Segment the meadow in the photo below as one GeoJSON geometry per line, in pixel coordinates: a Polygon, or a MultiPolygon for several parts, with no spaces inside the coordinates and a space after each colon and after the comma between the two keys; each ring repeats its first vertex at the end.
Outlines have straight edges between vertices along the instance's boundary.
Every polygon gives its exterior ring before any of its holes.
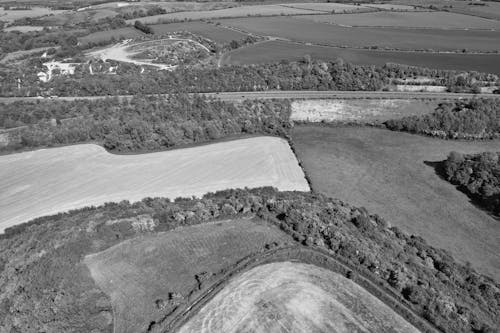
{"type": "Polygon", "coordinates": [[[397,226],[409,233],[421,236],[434,246],[450,251],[455,258],[462,262],[470,262],[476,269],[495,278],[500,277],[500,224],[492,217],[472,204],[465,194],[461,193],[452,185],[438,176],[433,168],[432,163],[444,160],[451,151],[467,153],[498,150],[500,141],[487,141],[477,142],[449,141],[374,128],[354,127],[331,127],[310,125],[294,126],[292,134],[296,153],[311,180],[313,190],[335,197],[358,206],[362,206],[386,219],[392,225],[397,226]]]}
{"type": "Polygon", "coordinates": [[[262,250],[268,244],[276,243],[283,244],[292,242],[292,238],[264,221],[241,218],[186,227],[182,227],[166,232],[134,238],[120,243],[101,252],[89,255],[84,260],[98,286],[110,296],[115,316],[115,332],[130,333],[146,331],[151,322],[159,322],[181,303],[190,303],[193,295],[210,287],[210,283],[206,280],[225,270],[229,270],[239,261],[262,250]]]}
{"type": "Polygon", "coordinates": [[[107,42],[111,43],[113,41],[118,41],[122,39],[131,39],[140,37],[145,35],[140,31],[131,27],[126,27],[124,28],[120,28],[111,30],[95,32],[90,34],[83,37],[78,38],[79,43],[83,44],[94,43],[100,43],[107,42]]]}
{"type": "Polygon", "coordinates": [[[351,63],[361,65],[383,65],[387,63],[395,63],[439,69],[475,71],[500,75],[500,54],[475,54],[441,53],[405,52],[383,51],[341,48],[300,44],[282,41],[269,41],[234,50],[225,54],[221,62],[225,64],[238,65],[261,64],[278,62],[283,60],[290,61],[302,60],[307,54],[313,59],[318,59],[326,61],[333,61],[339,58],[351,63]]]}
{"type": "Polygon", "coordinates": [[[489,51],[500,50],[500,35],[494,31],[481,31],[471,30],[465,31],[430,29],[369,28],[355,27],[345,27],[315,22],[307,19],[292,17],[252,17],[250,18],[228,19],[217,20],[222,24],[240,29],[244,31],[259,35],[271,36],[289,40],[322,45],[367,48],[378,48],[382,49],[452,51],[467,49],[471,51],[489,51]]]}
{"type": "Polygon", "coordinates": [[[134,201],[147,197],[166,197],[170,198],[200,196],[208,192],[232,188],[271,186],[284,190],[308,191],[309,187],[293,153],[285,140],[274,137],[255,137],[202,146],[140,155],[114,155],[107,152],[100,146],[88,144],[62,147],[8,155],[0,157],[0,222],[0,232],[6,228],[41,216],[107,202],[126,200],[134,201]]]}
{"type": "Polygon", "coordinates": [[[39,17],[48,15],[53,14],[55,15],[66,12],[61,10],[53,10],[49,8],[45,7],[33,7],[28,10],[6,10],[2,7],[0,7],[0,21],[11,22],[20,19],[31,17],[39,17]]]}
{"type": "Polygon", "coordinates": [[[162,35],[182,31],[188,31],[195,34],[200,35],[217,43],[224,44],[232,41],[233,40],[243,40],[247,35],[236,31],[200,21],[196,21],[194,22],[188,22],[164,24],[150,25],[153,30],[154,34],[162,35]]]}
{"type": "Polygon", "coordinates": [[[224,332],[228,333],[243,332],[349,332],[353,331],[388,332],[404,332],[415,333],[419,331],[380,300],[354,282],[339,274],[313,265],[294,262],[278,262],[258,266],[235,277],[187,323],[180,329],[179,333],[197,332],[204,333],[224,332]]]}

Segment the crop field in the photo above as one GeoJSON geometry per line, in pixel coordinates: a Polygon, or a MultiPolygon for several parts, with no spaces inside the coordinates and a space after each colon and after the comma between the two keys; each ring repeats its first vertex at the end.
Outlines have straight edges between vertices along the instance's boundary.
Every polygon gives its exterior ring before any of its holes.
{"type": "Polygon", "coordinates": [[[423,10],[419,8],[414,6],[409,5],[405,5],[395,4],[389,3],[391,4],[366,4],[366,7],[374,8],[389,11],[414,11],[423,10]]]}
{"type": "Polygon", "coordinates": [[[372,213],[378,214],[392,224],[412,234],[420,235],[432,245],[450,251],[454,257],[463,262],[469,261],[477,269],[497,279],[500,275],[500,224],[489,215],[473,205],[466,196],[449,183],[438,176],[433,167],[425,163],[443,161],[452,150],[467,153],[487,151],[497,151],[500,146],[500,141],[471,142],[467,141],[449,141],[375,128],[345,127],[326,127],[310,125],[296,126],[291,133],[298,157],[302,162],[315,190],[358,206],[364,206],[372,213]]]}
{"type": "MultiPolygon", "coordinates": [[[[495,2],[483,1],[478,2],[468,1],[464,1],[448,0],[444,2],[441,0],[420,0],[417,5],[421,8],[426,7],[433,6],[439,9],[446,9],[447,11],[469,15],[473,15],[481,17],[495,19],[500,20],[500,3],[495,2]],[[445,5],[448,8],[444,8],[445,5]]],[[[409,2],[409,5],[413,5],[416,2],[410,1],[397,1],[401,3],[409,2]]]]}
{"type": "Polygon", "coordinates": [[[364,12],[369,12],[375,10],[364,5],[356,5],[340,3],[331,2],[325,3],[327,2],[319,2],[317,3],[294,3],[284,4],[284,6],[300,9],[304,9],[316,11],[322,11],[332,13],[333,10],[337,13],[345,13],[364,12]]]}
{"type": "MultiPolygon", "coordinates": [[[[277,5],[255,5],[251,6],[244,6],[214,10],[204,11],[184,12],[170,13],[139,18],[138,20],[147,24],[153,24],[172,21],[194,20],[209,19],[232,17],[259,16],[293,15],[307,14],[311,14],[315,12],[314,10],[295,8],[277,5]]],[[[136,20],[127,20],[127,23],[132,23],[136,20]]],[[[318,13],[323,13],[323,11],[315,11],[318,13]]]]}
{"type": "Polygon", "coordinates": [[[233,40],[239,40],[244,39],[247,35],[233,30],[198,21],[190,22],[176,23],[152,25],[150,26],[153,30],[155,35],[156,34],[162,35],[180,31],[188,31],[195,34],[199,35],[221,44],[227,43],[233,40]]]}
{"type": "Polygon", "coordinates": [[[284,244],[292,241],[286,234],[262,221],[245,219],[240,219],[178,228],[171,231],[137,238],[125,241],[106,250],[86,257],[85,262],[88,266],[94,279],[104,292],[110,296],[115,315],[115,332],[126,333],[145,332],[150,322],[158,322],[176,306],[175,301],[186,302],[192,291],[210,287],[202,284],[199,289],[199,281],[201,276],[208,278],[230,268],[240,260],[261,250],[267,244],[275,243],[284,244]]]}
{"type": "Polygon", "coordinates": [[[57,14],[65,12],[66,11],[60,10],[53,10],[49,8],[45,7],[33,7],[28,10],[6,10],[2,7],[0,7],[0,21],[11,22],[19,19],[32,17],[31,18],[39,17],[52,14],[56,15],[57,14]]]}
{"type": "Polygon", "coordinates": [[[461,31],[455,30],[421,29],[375,28],[345,27],[315,22],[307,19],[292,17],[253,17],[249,18],[229,19],[217,20],[222,24],[240,29],[255,34],[283,38],[289,40],[323,45],[357,47],[372,47],[405,50],[419,50],[452,51],[467,49],[477,51],[491,51],[500,49],[500,34],[495,31],[483,31],[473,30],[461,31]]]}
{"type": "Polygon", "coordinates": [[[380,122],[392,119],[396,119],[412,115],[421,115],[433,112],[437,106],[438,101],[407,100],[399,99],[383,99],[379,100],[373,99],[357,99],[351,100],[330,99],[326,100],[299,100],[292,102],[292,107],[291,120],[297,121],[318,122],[326,121],[331,122],[354,122],[365,123],[380,122]]]}
{"type": "Polygon", "coordinates": [[[259,64],[278,62],[282,60],[293,61],[302,60],[306,54],[315,59],[319,59],[327,61],[333,61],[340,58],[353,64],[372,65],[383,65],[387,63],[395,63],[439,69],[458,70],[469,70],[500,75],[500,54],[476,54],[442,53],[401,52],[338,48],[325,46],[319,46],[300,44],[281,41],[269,41],[234,50],[225,54],[222,63],[238,65],[259,64]]]}
{"type": "Polygon", "coordinates": [[[180,329],[179,333],[197,332],[204,333],[223,332],[227,333],[244,332],[322,332],[402,332],[415,333],[419,331],[385,304],[357,284],[341,275],[320,267],[302,263],[281,262],[262,265],[245,272],[231,280],[229,284],[211,300],[187,323],[180,329]]]}
{"type": "Polygon", "coordinates": [[[27,32],[34,31],[41,31],[45,28],[42,26],[30,26],[24,25],[26,26],[11,26],[7,28],[5,28],[2,30],[7,32],[11,31],[27,32]]]}
{"type": "Polygon", "coordinates": [[[453,29],[469,29],[500,30],[500,21],[493,20],[467,15],[445,12],[395,12],[384,11],[380,12],[363,13],[347,15],[313,15],[300,17],[310,19],[316,22],[330,23],[344,26],[361,27],[390,27],[413,28],[453,29]]]}
{"type": "Polygon", "coordinates": [[[95,43],[107,41],[111,43],[113,40],[118,41],[122,39],[131,39],[140,37],[145,35],[140,31],[130,27],[122,28],[111,30],[95,32],[83,37],[78,38],[79,43],[84,44],[84,45],[91,42],[95,43]]]}
{"type": "Polygon", "coordinates": [[[285,140],[274,137],[255,137],[202,146],[140,155],[114,155],[107,152],[100,146],[88,144],[71,146],[0,156],[0,222],[0,230],[16,224],[22,223],[37,217],[92,205],[99,205],[105,202],[127,200],[136,201],[146,197],[154,197],[161,196],[170,198],[200,196],[206,193],[231,188],[273,186],[281,190],[309,191],[308,185],[293,153],[285,140]]]}

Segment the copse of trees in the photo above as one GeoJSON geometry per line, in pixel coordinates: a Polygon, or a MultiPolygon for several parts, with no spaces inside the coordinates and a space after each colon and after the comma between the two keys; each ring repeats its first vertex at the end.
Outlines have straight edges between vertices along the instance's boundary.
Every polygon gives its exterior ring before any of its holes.
{"type": "Polygon", "coordinates": [[[139,30],[147,34],[152,34],[153,32],[153,30],[147,25],[138,20],[136,20],[134,24],[134,27],[139,30]]]}
{"type": "Polygon", "coordinates": [[[471,199],[479,205],[490,211],[500,218],[500,152],[485,152],[477,154],[466,155],[456,152],[452,152],[444,162],[444,167],[443,169],[446,179],[456,186],[462,191],[468,195],[471,199]]]}
{"type": "Polygon", "coordinates": [[[390,120],[384,123],[386,127],[392,130],[403,131],[451,139],[492,139],[500,137],[500,99],[473,99],[469,101],[460,101],[443,103],[432,113],[421,116],[412,116],[394,120],[390,120]]]}

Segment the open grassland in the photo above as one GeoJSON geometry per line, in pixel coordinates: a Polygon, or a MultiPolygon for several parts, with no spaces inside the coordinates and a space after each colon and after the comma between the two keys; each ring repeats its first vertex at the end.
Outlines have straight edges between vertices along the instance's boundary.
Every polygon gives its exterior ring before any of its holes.
{"type": "Polygon", "coordinates": [[[297,121],[318,122],[326,121],[329,122],[354,122],[365,123],[380,122],[392,119],[396,119],[412,115],[423,115],[433,112],[438,105],[438,101],[431,101],[400,99],[353,99],[349,100],[335,99],[320,100],[299,100],[292,102],[292,107],[291,120],[297,121]]]}
{"type": "Polygon", "coordinates": [[[316,11],[322,11],[331,13],[334,11],[337,13],[350,13],[359,12],[374,11],[374,9],[367,7],[363,5],[358,5],[339,3],[331,2],[325,3],[327,2],[318,2],[316,3],[294,3],[284,4],[281,6],[285,6],[300,9],[304,9],[316,11]]]}
{"type": "Polygon", "coordinates": [[[45,28],[42,26],[34,26],[24,25],[22,26],[11,26],[7,28],[5,28],[2,30],[8,32],[12,31],[25,32],[37,31],[41,31],[45,28]]]}
{"type": "Polygon", "coordinates": [[[97,43],[118,41],[124,39],[131,39],[140,37],[145,35],[140,31],[130,27],[126,27],[124,28],[120,28],[111,30],[95,32],[85,36],[78,39],[79,43],[85,45],[89,43],[97,43]]]}
{"type": "Polygon", "coordinates": [[[115,316],[115,332],[125,333],[145,332],[151,322],[159,322],[181,303],[188,303],[191,294],[207,288],[210,284],[203,283],[222,271],[229,269],[243,258],[261,251],[266,245],[275,243],[280,244],[292,242],[291,238],[278,229],[263,222],[246,219],[233,220],[179,228],[172,231],[130,239],[99,253],[87,256],[85,260],[96,283],[110,296],[115,316]]]}
{"type": "Polygon", "coordinates": [[[28,10],[6,10],[2,7],[0,7],[0,21],[8,22],[12,22],[19,19],[28,18],[34,18],[52,14],[57,15],[66,11],[60,10],[53,10],[49,8],[45,7],[33,7],[28,10]]]}
{"type": "Polygon", "coordinates": [[[299,44],[282,41],[269,41],[234,50],[225,54],[221,63],[235,65],[264,64],[278,62],[283,60],[290,61],[302,60],[306,54],[313,59],[329,60],[333,61],[340,58],[353,64],[370,65],[383,65],[387,63],[395,63],[439,69],[475,71],[496,74],[500,75],[500,54],[476,54],[442,53],[398,52],[340,48],[299,44]]]}
{"type": "Polygon", "coordinates": [[[448,29],[469,29],[500,30],[500,21],[493,20],[472,16],[454,13],[444,12],[395,12],[383,11],[381,12],[375,12],[346,15],[318,15],[302,16],[300,17],[310,19],[316,22],[330,23],[339,25],[357,27],[355,26],[384,27],[417,28],[448,29]]]}
{"type": "Polygon", "coordinates": [[[174,23],[166,24],[159,24],[150,26],[155,34],[163,35],[181,31],[187,31],[204,37],[221,44],[227,43],[233,40],[243,40],[247,35],[236,31],[199,21],[193,22],[174,23]]]}
{"type": "Polygon", "coordinates": [[[454,186],[439,177],[433,167],[423,163],[445,160],[450,151],[468,153],[499,150],[500,141],[469,142],[457,141],[448,141],[374,128],[344,127],[325,127],[310,125],[295,127],[292,132],[296,152],[312,182],[313,189],[322,193],[339,198],[354,205],[366,207],[369,211],[378,214],[393,224],[412,234],[420,235],[432,245],[450,251],[456,259],[463,262],[468,261],[479,270],[494,277],[500,277],[500,224],[488,214],[475,207],[464,194],[456,190],[454,186]]]}
{"type": "MultiPolygon", "coordinates": [[[[152,24],[172,21],[195,20],[209,19],[233,17],[258,16],[295,15],[317,13],[325,13],[322,11],[317,11],[306,9],[294,8],[286,6],[274,5],[254,5],[250,6],[243,6],[216,10],[204,11],[182,12],[162,14],[140,18],[138,20],[147,24],[152,24]]],[[[127,23],[132,23],[136,20],[127,20],[127,23]]]]}
{"type": "Polygon", "coordinates": [[[258,266],[236,277],[210,301],[187,323],[180,329],[180,333],[196,332],[205,333],[223,332],[227,333],[240,332],[288,332],[292,333],[305,332],[350,332],[354,331],[385,332],[420,332],[378,299],[352,281],[332,271],[309,264],[285,262],[258,266]]]}
{"type": "Polygon", "coordinates": [[[252,17],[250,18],[228,19],[217,20],[222,24],[240,29],[244,31],[259,35],[271,36],[300,42],[334,46],[362,47],[372,47],[402,50],[420,50],[453,51],[466,49],[470,51],[492,51],[500,49],[500,34],[495,31],[481,31],[475,30],[461,31],[455,30],[421,29],[377,28],[346,27],[315,22],[310,20],[296,17],[252,17]]]}
{"type": "Polygon", "coordinates": [[[397,3],[403,3],[411,5],[416,5],[423,9],[432,6],[440,10],[444,10],[457,13],[495,19],[500,20],[500,3],[491,1],[471,1],[449,0],[445,1],[439,0],[419,0],[418,4],[413,1],[398,0],[397,3]]]}
{"type": "Polygon", "coordinates": [[[208,192],[232,188],[273,186],[281,190],[309,191],[308,185],[293,153],[285,140],[273,137],[255,137],[209,145],[141,155],[114,155],[106,152],[102,147],[95,145],[79,145],[8,155],[0,157],[0,230],[37,217],[91,205],[96,205],[112,201],[128,200],[133,201],[148,197],[160,196],[169,198],[199,196],[208,192]]]}

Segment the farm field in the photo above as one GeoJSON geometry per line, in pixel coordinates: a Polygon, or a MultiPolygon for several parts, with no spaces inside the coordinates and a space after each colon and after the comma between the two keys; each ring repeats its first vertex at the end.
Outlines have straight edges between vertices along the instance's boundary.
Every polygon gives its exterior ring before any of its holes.
{"type": "Polygon", "coordinates": [[[121,28],[112,30],[95,32],[90,34],[83,37],[78,38],[79,43],[83,44],[94,43],[98,43],[106,41],[110,42],[114,41],[118,41],[122,39],[131,39],[140,37],[145,35],[138,30],[131,27],[121,28]]]}
{"type": "Polygon", "coordinates": [[[28,10],[6,10],[2,7],[0,7],[0,21],[8,22],[12,22],[19,19],[30,17],[39,17],[52,14],[56,15],[65,12],[64,10],[53,10],[49,8],[45,7],[33,7],[28,10]]]}
{"type": "Polygon", "coordinates": [[[442,53],[398,52],[339,48],[299,44],[282,41],[269,41],[234,50],[225,54],[221,63],[225,64],[238,65],[261,64],[277,62],[282,60],[293,61],[302,60],[306,54],[315,59],[319,59],[327,61],[333,61],[340,58],[353,64],[372,65],[383,65],[387,63],[395,63],[439,69],[458,70],[469,70],[496,74],[500,75],[500,54],[474,54],[442,53]]]}
{"type": "Polygon", "coordinates": [[[266,244],[276,243],[281,244],[293,242],[290,237],[276,228],[258,220],[239,219],[178,228],[171,231],[140,237],[125,241],[101,252],[87,256],[85,261],[96,283],[110,296],[115,315],[115,332],[125,333],[144,332],[152,321],[160,322],[176,305],[172,300],[172,295],[178,295],[174,300],[182,303],[189,302],[189,297],[192,291],[208,288],[211,284],[198,286],[201,277],[208,278],[224,270],[228,270],[240,260],[262,250],[266,244]]]}
{"type": "MultiPolygon", "coordinates": [[[[194,20],[209,19],[231,17],[260,16],[292,15],[309,14],[316,12],[313,10],[296,8],[278,5],[254,5],[250,6],[243,6],[214,10],[204,11],[184,12],[170,13],[151,16],[140,18],[138,20],[147,24],[153,24],[165,22],[189,20],[194,20]]],[[[127,20],[127,23],[131,23],[135,22],[135,18],[134,20],[127,20]]],[[[323,13],[323,11],[316,11],[318,13],[323,13]]]]}
{"type": "Polygon", "coordinates": [[[153,29],[154,34],[162,35],[180,31],[188,31],[195,34],[200,35],[213,41],[222,44],[230,42],[233,40],[239,40],[244,39],[247,35],[239,32],[199,21],[194,22],[187,22],[179,23],[161,24],[153,25],[149,26],[153,29]]]}
{"type": "Polygon", "coordinates": [[[279,262],[262,265],[245,272],[231,280],[228,285],[211,300],[187,323],[179,331],[180,333],[197,332],[203,333],[216,332],[232,333],[237,332],[325,332],[419,332],[418,330],[378,299],[352,281],[337,273],[309,264],[286,262],[279,262]]]}
{"type": "Polygon", "coordinates": [[[200,196],[208,192],[232,188],[273,186],[281,190],[291,190],[308,191],[309,187],[293,153],[285,140],[274,137],[255,137],[190,148],[138,155],[114,155],[107,152],[100,146],[89,144],[71,146],[0,156],[0,221],[0,231],[8,227],[25,222],[37,217],[92,205],[99,205],[105,202],[127,200],[136,201],[146,197],[162,196],[170,198],[200,196]]]}
{"type": "Polygon", "coordinates": [[[293,3],[283,4],[282,6],[290,7],[300,9],[304,9],[316,11],[322,11],[330,13],[334,11],[337,13],[349,13],[360,12],[373,11],[375,10],[364,5],[357,5],[340,3],[330,2],[327,3],[323,2],[319,2],[317,3],[293,3]]]}
{"type": "Polygon", "coordinates": [[[412,115],[421,115],[433,112],[440,101],[407,100],[405,99],[385,99],[381,100],[373,99],[351,99],[347,100],[337,99],[328,99],[326,100],[298,100],[292,102],[292,107],[291,120],[296,121],[319,122],[323,121],[336,122],[356,122],[365,123],[380,122],[392,119],[396,119],[412,115]]]}
{"type": "Polygon", "coordinates": [[[8,32],[13,31],[25,32],[36,31],[41,31],[45,28],[42,26],[12,26],[5,28],[2,30],[8,32]]]}
{"type": "Polygon", "coordinates": [[[500,49],[500,33],[493,31],[478,31],[474,30],[462,31],[453,30],[421,29],[378,28],[344,27],[316,22],[306,19],[293,17],[250,17],[252,18],[225,19],[217,20],[222,24],[240,29],[244,31],[259,35],[272,36],[289,40],[322,45],[357,47],[373,47],[403,50],[420,50],[453,51],[465,49],[473,51],[491,51],[500,49]]]}
{"type": "MultiPolygon", "coordinates": [[[[451,12],[462,13],[468,15],[475,15],[481,17],[490,18],[500,20],[500,3],[487,1],[473,2],[468,1],[464,1],[448,0],[444,2],[441,0],[419,0],[418,5],[421,8],[433,6],[439,9],[445,9],[451,12]],[[443,8],[445,6],[448,8],[443,8]]],[[[415,2],[403,1],[396,1],[396,3],[409,3],[409,5],[415,4],[415,2]]]]}
{"type": "Polygon", "coordinates": [[[302,16],[300,17],[310,19],[316,22],[329,23],[345,26],[360,27],[366,26],[373,27],[390,27],[413,28],[453,29],[469,29],[500,30],[500,21],[486,19],[474,16],[445,12],[395,12],[383,11],[381,12],[375,12],[344,15],[318,15],[302,16]]]}
{"type": "Polygon", "coordinates": [[[467,153],[498,150],[500,142],[496,141],[471,142],[449,141],[375,128],[357,127],[326,127],[311,125],[295,126],[292,133],[296,152],[312,182],[313,189],[327,195],[341,199],[354,205],[366,207],[370,212],[382,216],[390,223],[411,234],[421,235],[431,245],[448,250],[460,261],[469,262],[478,270],[495,278],[500,278],[500,224],[489,215],[473,205],[466,196],[449,183],[438,176],[433,167],[424,163],[444,160],[451,151],[467,153]]]}

